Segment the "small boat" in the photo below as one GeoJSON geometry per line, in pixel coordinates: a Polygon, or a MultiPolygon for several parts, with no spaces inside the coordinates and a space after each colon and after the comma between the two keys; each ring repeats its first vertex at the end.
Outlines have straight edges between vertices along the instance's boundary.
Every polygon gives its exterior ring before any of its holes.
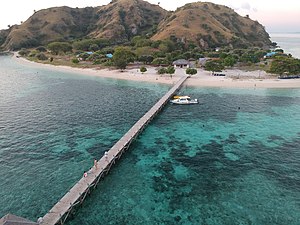
{"type": "Polygon", "coordinates": [[[191,104],[197,104],[199,103],[197,99],[192,99],[188,96],[174,96],[177,97],[170,101],[170,102],[174,104],[186,105],[191,104]]]}

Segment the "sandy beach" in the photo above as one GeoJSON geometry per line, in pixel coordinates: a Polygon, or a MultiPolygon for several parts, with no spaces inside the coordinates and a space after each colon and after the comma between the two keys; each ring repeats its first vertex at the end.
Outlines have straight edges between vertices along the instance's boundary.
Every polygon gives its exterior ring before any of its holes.
{"type": "MultiPolygon", "coordinates": [[[[185,85],[199,87],[217,87],[240,88],[300,88],[300,79],[277,79],[268,74],[264,71],[243,71],[236,69],[222,71],[227,75],[224,77],[216,77],[211,74],[211,72],[198,69],[198,73],[187,80],[185,85]]],[[[13,57],[18,63],[30,65],[34,67],[43,67],[64,72],[72,72],[83,75],[126,80],[148,82],[173,85],[180,77],[185,75],[185,69],[176,69],[175,75],[161,75],[157,74],[157,68],[149,66],[146,66],[147,72],[143,74],[140,72],[138,67],[134,68],[130,67],[124,71],[116,70],[102,69],[100,70],[88,68],[77,68],[65,66],[57,66],[33,62],[21,57],[18,57],[16,52],[13,57]]]]}

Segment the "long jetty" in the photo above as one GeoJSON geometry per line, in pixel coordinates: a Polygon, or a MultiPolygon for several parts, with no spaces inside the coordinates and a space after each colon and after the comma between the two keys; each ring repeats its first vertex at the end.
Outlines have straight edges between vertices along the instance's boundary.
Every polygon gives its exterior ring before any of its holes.
{"type": "Polygon", "coordinates": [[[85,199],[98,184],[101,179],[107,174],[112,166],[122,155],[129,147],[130,145],[149,123],[160,111],[168,102],[173,95],[177,92],[188,77],[184,76],[178,80],[174,86],[141,118],[137,121],[127,133],[97,162],[97,168],[93,167],[87,172],[87,176],[82,178],[61,198],[45,216],[39,219],[39,224],[46,225],[51,225],[64,224],[65,222],[77,206],[81,205],[85,199]]]}

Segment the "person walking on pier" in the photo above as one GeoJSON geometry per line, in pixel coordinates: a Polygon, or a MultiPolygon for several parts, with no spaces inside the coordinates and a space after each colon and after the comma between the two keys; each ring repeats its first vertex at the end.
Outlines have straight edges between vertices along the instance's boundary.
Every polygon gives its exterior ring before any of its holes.
{"type": "Polygon", "coordinates": [[[94,166],[97,171],[97,161],[98,160],[94,159],[94,166]]]}
{"type": "Polygon", "coordinates": [[[108,161],[108,153],[109,152],[105,151],[104,156],[105,156],[105,160],[108,161]]]}

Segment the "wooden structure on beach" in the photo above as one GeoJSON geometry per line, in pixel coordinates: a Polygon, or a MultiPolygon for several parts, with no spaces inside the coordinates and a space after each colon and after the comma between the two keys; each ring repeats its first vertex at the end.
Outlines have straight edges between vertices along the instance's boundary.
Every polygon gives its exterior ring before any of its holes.
{"type": "Polygon", "coordinates": [[[39,224],[45,225],[49,225],[64,224],[67,219],[77,206],[82,204],[85,199],[90,192],[95,189],[100,180],[107,174],[112,166],[122,155],[129,147],[130,145],[149,123],[169,101],[170,99],[177,91],[182,85],[188,77],[184,76],[155,104],[143,117],[139,119],[125,135],[97,162],[97,170],[95,166],[89,170],[86,177],[82,177],[52,208],[45,216],[39,219],[39,224]]]}

